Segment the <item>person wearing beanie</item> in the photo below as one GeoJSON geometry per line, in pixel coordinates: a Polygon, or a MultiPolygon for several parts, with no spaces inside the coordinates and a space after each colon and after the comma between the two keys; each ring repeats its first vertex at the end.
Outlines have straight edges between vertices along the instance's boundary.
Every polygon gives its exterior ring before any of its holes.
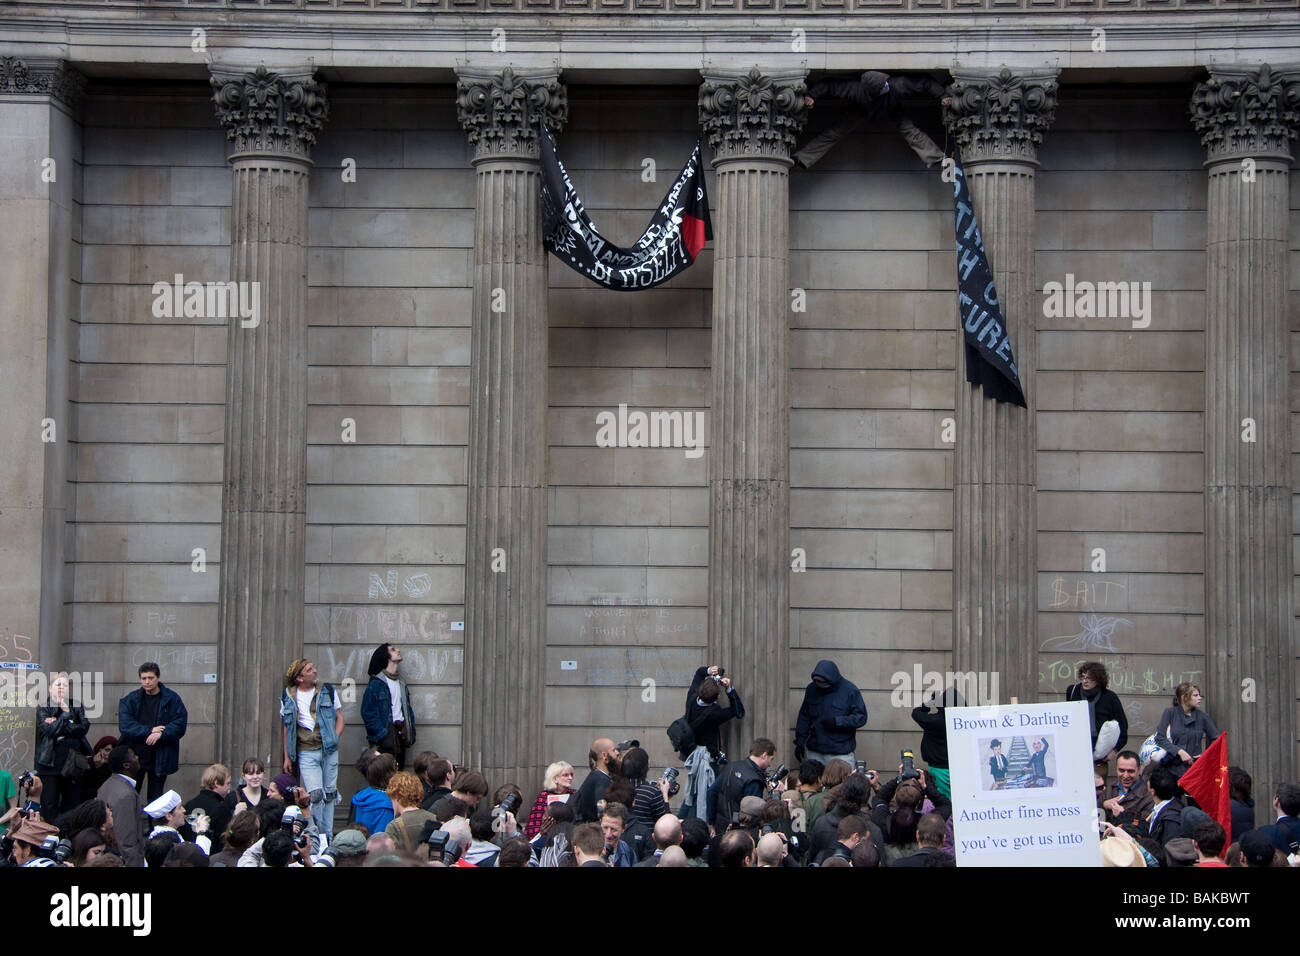
{"type": "Polygon", "coordinates": [[[846,100],[856,107],[850,114],[808,142],[794,154],[795,163],[805,169],[810,168],[840,141],[878,118],[882,118],[896,126],[906,142],[929,168],[944,159],[944,153],[912,120],[900,114],[902,102],[907,96],[926,95],[948,103],[943,85],[928,75],[914,76],[890,75],[877,71],[868,71],[853,79],[825,79],[808,89],[805,102],[811,109],[817,100],[824,98],[846,100]]]}
{"type": "Polygon", "coordinates": [[[379,646],[372,655],[368,668],[369,681],[363,697],[361,712],[368,742],[379,752],[392,754],[396,760],[399,771],[405,769],[405,753],[415,742],[416,734],[408,687],[398,676],[403,653],[394,645],[385,643],[379,646]]]}
{"type": "Polygon", "coordinates": [[[283,727],[283,771],[292,775],[295,762],[310,799],[311,814],[320,833],[332,838],[334,809],[338,799],[338,746],[344,723],[339,697],[331,684],[317,685],[317,671],[312,661],[297,659],[287,669],[281,704],[281,716],[283,727]]]}

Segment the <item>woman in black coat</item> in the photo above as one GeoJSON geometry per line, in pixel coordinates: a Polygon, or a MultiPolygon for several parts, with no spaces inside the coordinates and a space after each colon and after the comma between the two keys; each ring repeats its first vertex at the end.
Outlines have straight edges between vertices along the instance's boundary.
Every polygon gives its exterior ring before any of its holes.
{"type": "Polygon", "coordinates": [[[68,677],[58,673],[50,680],[48,703],[37,708],[36,719],[37,741],[35,760],[35,768],[42,781],[41,812],[43,820],[52,820],[80,803],[80,773],[67,779],[61,775],[70,753],[89,755],[89,745],[85,738],[90,727],[83,706],[70,698],[68,677]]]}
{"type": "Polygon", "coordinates": [[[1124,749],[1127,738],[1128,727],[1127,716],[1117,695],[1108,689],[1108,673],[1104,665],[1095,660],[1081,664],[1078,671],[1079,683],[1067,687],[1065,699],[1069,701],[1086,701],[1089,708],[1091,742],[1095,751],[1099,730],[1106,721],[1117,721],[1119,728],[1119,737],[1109,752],[1103,757],[1108,765],[1116,754],[1124,749]]]}

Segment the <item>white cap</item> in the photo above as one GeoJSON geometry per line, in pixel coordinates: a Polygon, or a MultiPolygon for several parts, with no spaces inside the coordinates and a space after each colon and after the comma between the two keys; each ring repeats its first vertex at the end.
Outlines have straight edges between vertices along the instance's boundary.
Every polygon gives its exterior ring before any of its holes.
{"type": "Polygon", "coordinates": [[[169,790],[165,794],[149,804],[143,809],[146,814],[155,819],[161,819],[181,804],[181,798],[175,790],[169,790]]]}

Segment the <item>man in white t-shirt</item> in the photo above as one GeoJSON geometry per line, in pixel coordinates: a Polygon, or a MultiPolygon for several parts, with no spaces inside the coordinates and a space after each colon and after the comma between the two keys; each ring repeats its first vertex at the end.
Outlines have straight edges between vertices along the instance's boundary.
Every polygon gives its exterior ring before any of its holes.
{"type": "Polygon", "coordinates": [[[370,680],[363,697],[361,714],[369,743],[380,752],[392,754],[396,760],[399,770],[403,769],[406,751],[415,743],[416,735],[408,688],[398,675],[402,657],[401,651],[393,644],[382,644],[373,653],[368,669],[370,680]]]}
{"type": "Polygon", "coordinates": [[[286,673],[285,688],[281,703],[284,748],[283,771],[293,774],[293,763],[297,763],[302,783],[309,794],[312,816],[320,833],[332,837],[334,807],[338,800],[338,743],[344,724],[338,696],[331,684],[317,685],[317,671],[312,662],[300,659],[293,662],[286,673]]]}

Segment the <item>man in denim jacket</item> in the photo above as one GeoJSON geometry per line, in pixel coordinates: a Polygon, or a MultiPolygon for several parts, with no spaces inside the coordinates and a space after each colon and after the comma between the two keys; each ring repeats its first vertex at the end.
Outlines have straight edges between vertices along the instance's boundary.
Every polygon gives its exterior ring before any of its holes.
{"type": "Polygon", "coordinates": [[[321,833],[332,838],[334,807],[338,800],[338,744],[344,723],[337,694],[331,684],[317,685],[317,671],[312,662],[299,658],[290,665],[285,678],[285,689],[281,703],[284,748],[283,771],[293,773],[293,763],[297,763],[304,788],[309,792],[312,817],[321,833]]]}

